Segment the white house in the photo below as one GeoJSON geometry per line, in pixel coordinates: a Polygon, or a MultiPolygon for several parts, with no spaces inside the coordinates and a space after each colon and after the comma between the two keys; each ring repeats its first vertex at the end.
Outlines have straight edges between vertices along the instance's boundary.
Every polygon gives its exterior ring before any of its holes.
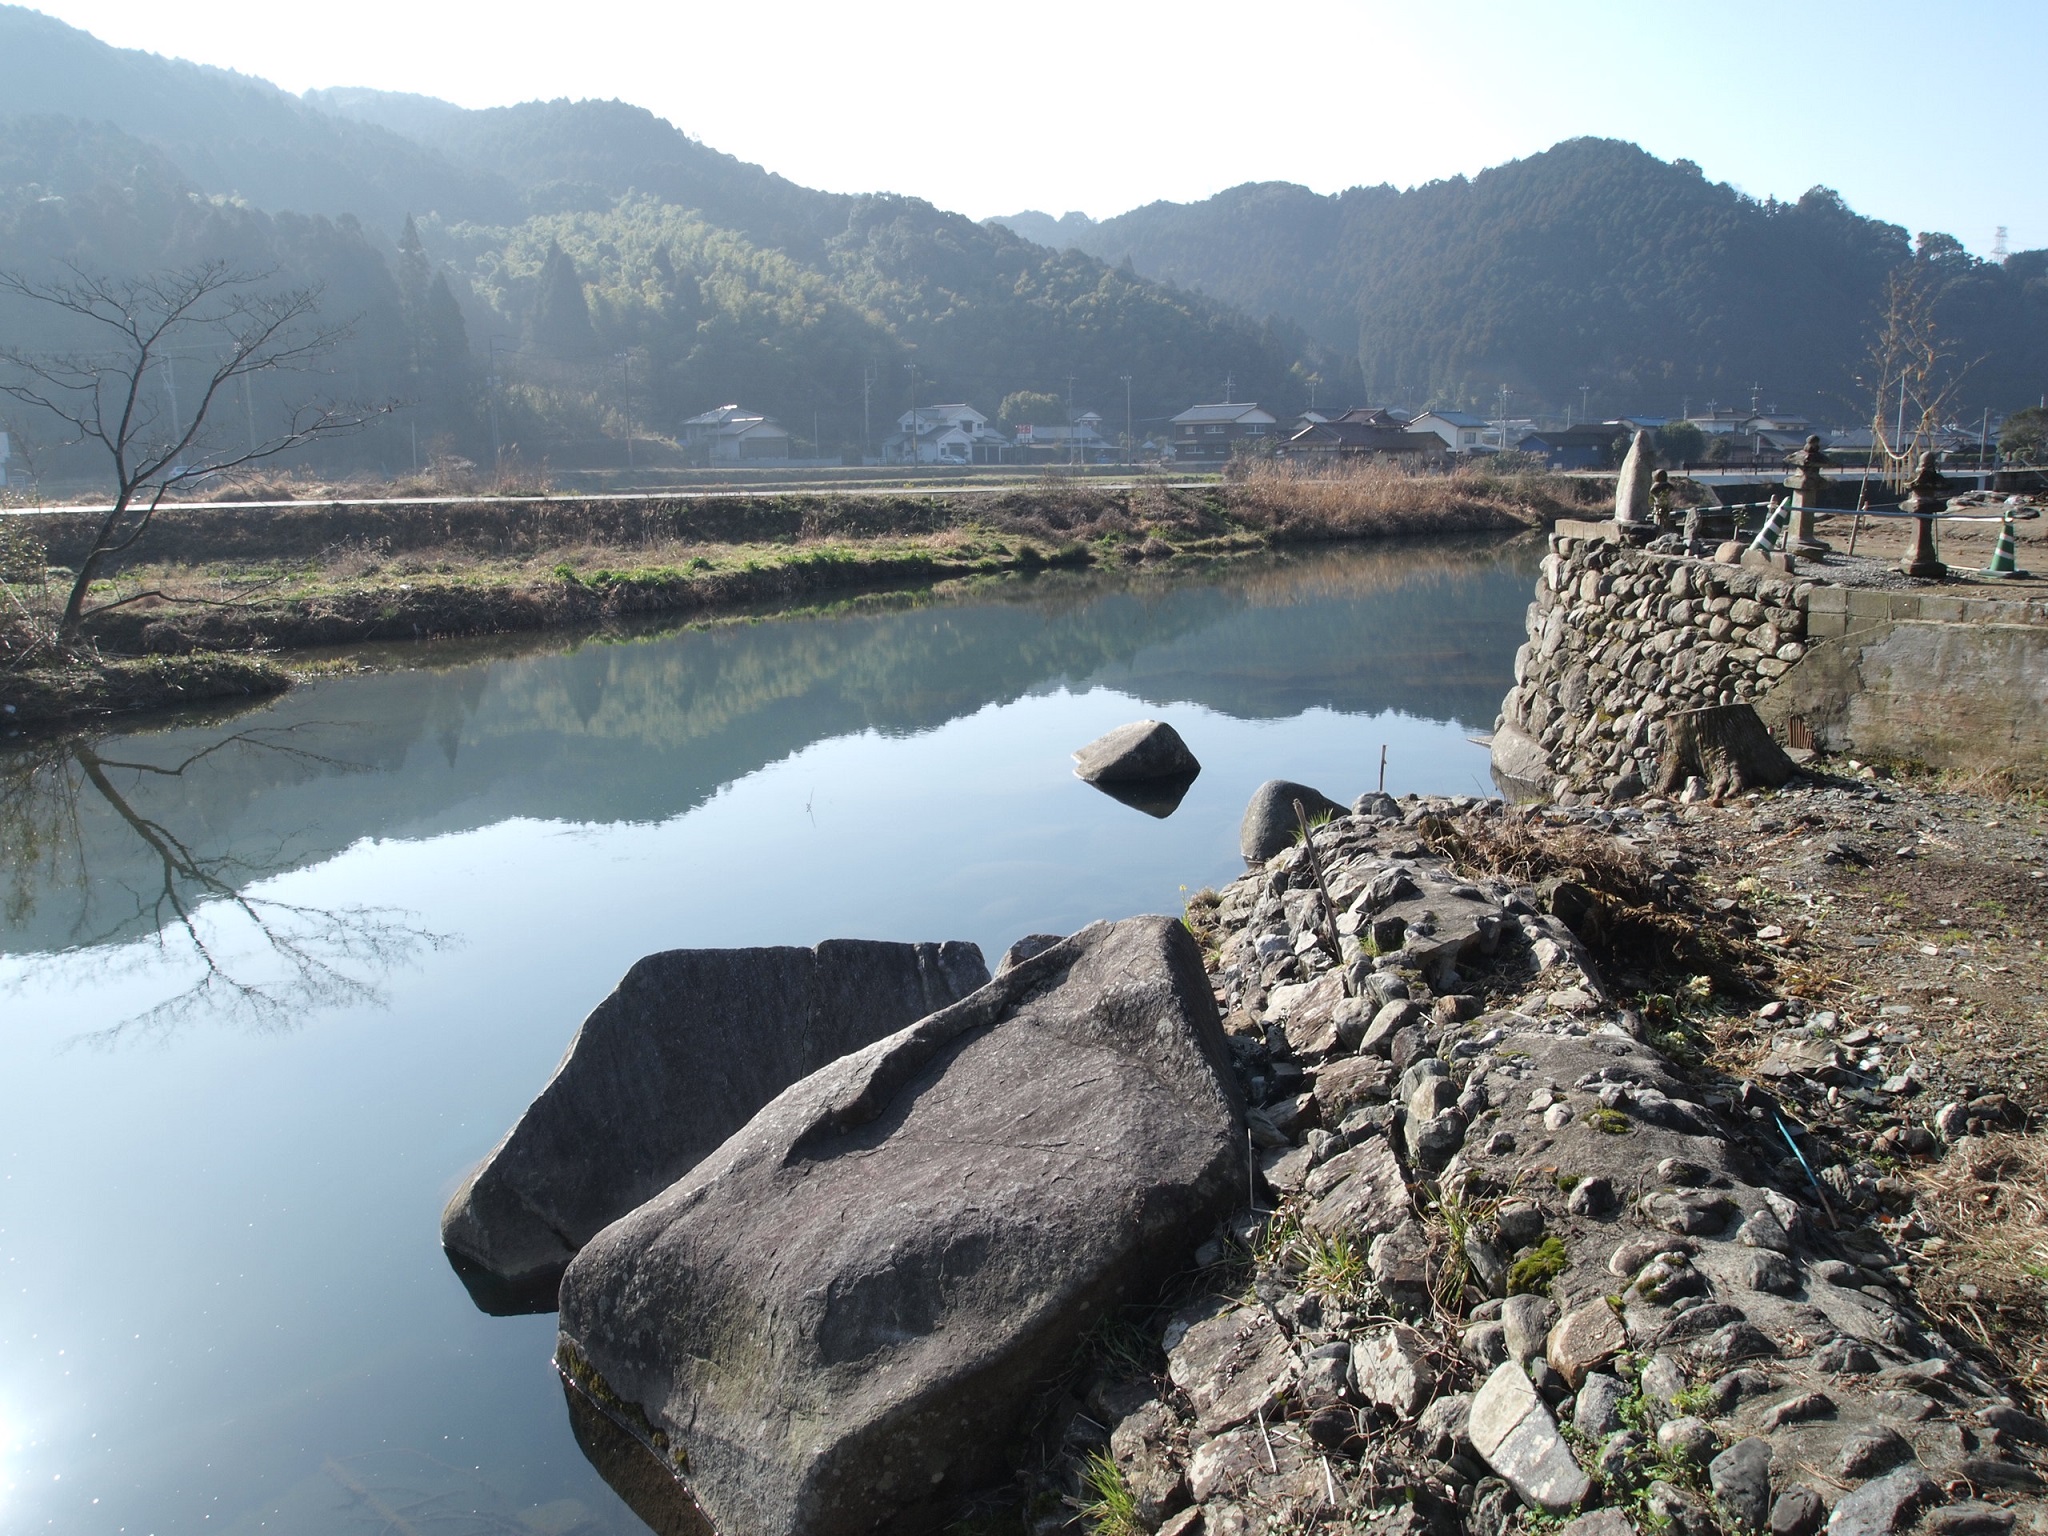
{"type": "Polygon", "coordinates": [[[789,459],[791,433],[773,418],[730,403],[683,421],[680,431],[685,448],[704,454],[712,463],[789,459]]]}
{"type": "Polygon", "coordinates": [[[989,425],[988,418],[965,402],[919,407],[898,417],[898,430],[885,439],[881,447],[885,463],[962,464],[999,462],[1009,439],[989,425]]]}
{"type": "Polygon", "coordinates": [[[1407,424],[1406,430],[1413,432],[1430,432],[1441,438],[1452,453],[1461,454],[1495,450],[1501,445],[1499,428],[1481,419],[1459,411],[1433,410],[1415,418],[1407,424]]]}
{"type": "Polygon", "coordinates": [[[1173,448],[1177,460],[1228,460],[1239,441],[1259,442],[1273,437],[1278,419],[1255,402],[1197,404],[1171,418],[1173,448]]]}

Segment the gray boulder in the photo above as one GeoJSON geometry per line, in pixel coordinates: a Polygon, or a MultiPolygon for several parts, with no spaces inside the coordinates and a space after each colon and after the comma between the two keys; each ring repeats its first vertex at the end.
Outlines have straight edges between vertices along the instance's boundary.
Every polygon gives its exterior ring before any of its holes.
{"type": "Polygon", "coordinates": [[[680,1178],[792,1082],[969,994],[989,979],[979,948],[970,943],[913,944],[833,939],[815,947],[679,950],[644,957],[587,1017],[547,1085],[500,1143],[464,1181],[442,1213],[442,1242],[480,1305],[493,1312],[551,1310],[556,1284],[573,1254],[597,1232],[680,1178]]]}
{"type": "Polygon", "coordinates": [[[970,997],[795,1084],[680,1181],[596,1237],[572,1262],[561,1286],[561,1361],[573,1381],[668,1454],[712,1525],[729,1536],[821,1535],[917,1526],[964,1493],[1005,1477],[1002,1459],[1036,1390],[1065,1366],[1078,1339],[1105,1312],[1154,1292],[1243,1195],[1245,1131],[1225,1040],[1198,949],[1179,922],[1152,916],[1092,926],[1015,966],[970,997]]]}
{"type": "Polygon", "coordinates": [[[1164,722],[1146,720],[1121,726],[1074,752],[1077,776],[1094,784],[1195,777],[1201,767],[1175,729],[1164,722]]]}
{"type": "Polygon", "coordinates": [[[1268,780],[1256,790],[1247,805],[1240,827],[1241,854],[1249,864],[1258,864],[1293,845],[1297,838],[1299,825],[1292,802],[1301,800],[1311,820],[1321,816],[1346,816],[1349,810],[1311,787],[1290,781],[1268,780]]]}

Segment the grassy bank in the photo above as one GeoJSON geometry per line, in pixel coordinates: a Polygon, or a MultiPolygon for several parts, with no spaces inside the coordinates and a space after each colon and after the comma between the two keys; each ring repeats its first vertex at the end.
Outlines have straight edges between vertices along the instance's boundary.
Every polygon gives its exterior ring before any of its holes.
{"type": "Polygon", "coordinates": [[[1292,543],[1527,529],[1580,509],[1578,483],[1556,477],[1409,476],[1372,467],[1321,476],[1261,465],[1228,485],[1100,487],[1060,482],[972,495],[780,496],[329,504],[307,508],[167,508],[129,562],[94,587],[93,604],[117,604],[91,619],[86,643],[60,655],[51,635],[65,593],[64,562],[83,553],[84,516],[22,520],[44,544],[39,560],[14,552],[0,631],[0,695],[25,716],[26,677],[37,675],[39,719],[56,718],[55,678],[75,673],[81,710],[120,708],[106,657],[192,657],[596,625],[640,615],[690,616],[814,600],[823,595],[1045,568],[1211,560],[1292,543]]]}

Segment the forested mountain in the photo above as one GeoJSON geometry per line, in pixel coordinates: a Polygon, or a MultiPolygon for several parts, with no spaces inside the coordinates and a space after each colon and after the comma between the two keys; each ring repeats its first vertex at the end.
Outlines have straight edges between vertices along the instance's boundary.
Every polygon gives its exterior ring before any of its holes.
{"type": "MultiPolygon", "coordinates": [[[[1342,357],[1330,360],[1295,327],[1273,324],[1074,252],[1057,252],[909,198],[818,193],[699,144],[647,111],[618,102],[556,101],[471,112],[429,98],[340,89],[295,98],[251,78],[114,48],[31,11],[0,5],[0,267],[43,270],[64,259],[129,273],[216,255],[326,290],[326,313],[355,321],[352,339],[334,355],[332,389],[356,399],[403,398],[405,411],[327,453],[394,470],[442,449],[486,460],[500,443],[560,465],[618,462],[626,432],[671,434],[684,418],[732,399],[780,415],[807,447],[834,454],[878,440],[912,400],[968,399],[990,414],[1013,391],[1072,392],[1077,403],[1120,413],[1126,374],[1141,425],[1233,386],[1284,408],[1307,400],[1312,375],[1360,387],[1342,357]]],[[[47,318],[16,308],[0,316],[17,338],[55,342],[47,318]]]]}
{"type": "Polygon", "coordinates": [[[1958,363],[1981,359],[1962,384],[1960,407],[2012,408],[2036,398],[2048,380],[2048,251],[2016,254],[2001,266],[1973,259],[1946,235],[1921,235],[1857,215],[1823,187],[1792,203],[1751,200],[1684,161],[1666,164],[1627,143],[1584,138],[1491,170],[1416,188],[1358,187],[1327,197],[1288,183],[1245,184],[1197,204],[1154,203],[1109,220],[1027,214],[1000,222],[1031,238],[1060,244],[1297,324],[1326,346],[1358,356],[1372,398],[1489,407],[1505,384],[1517,409],[1564,410],[1587,385],[1593,410],[1677,411],[1683,403],[1747,403],[1756,384],[1767,403],[1839,421],[1866,416],[1870,405],[1859,382],[1891,272],[1916,262],[1958,363]]]}

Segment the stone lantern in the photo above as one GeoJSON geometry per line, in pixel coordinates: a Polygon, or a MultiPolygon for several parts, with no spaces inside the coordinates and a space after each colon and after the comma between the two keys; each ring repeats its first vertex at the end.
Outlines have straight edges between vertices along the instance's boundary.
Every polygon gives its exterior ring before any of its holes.
{"type": "Polygon", "coordinates": [[[1934,527],[1935,517],[1948,507],[1951,484],[1939,473],[1940,452],[1932,451],[1922,454],[1915,477],[1900,508],[1915,518],[1913,544],[1901,561],[1900,569],[1907,577],[1937,579],[1947,576],[1947,566],[1938,556],[1934,527]]]}
{"type": "Polygon", "coordinates": [[[1829,553],[1832,547],[1815,537],[1814,514],[1820,508],[1827,491],[1827,481],[1822,471],[1831,461],[1824,452],[1818,434],[1806,438],[1805,446],[1787,460],[1789,471],[1782,483],[1792,492],[1793,521],[1788,548],[1799,556],[1829,553]]]}

